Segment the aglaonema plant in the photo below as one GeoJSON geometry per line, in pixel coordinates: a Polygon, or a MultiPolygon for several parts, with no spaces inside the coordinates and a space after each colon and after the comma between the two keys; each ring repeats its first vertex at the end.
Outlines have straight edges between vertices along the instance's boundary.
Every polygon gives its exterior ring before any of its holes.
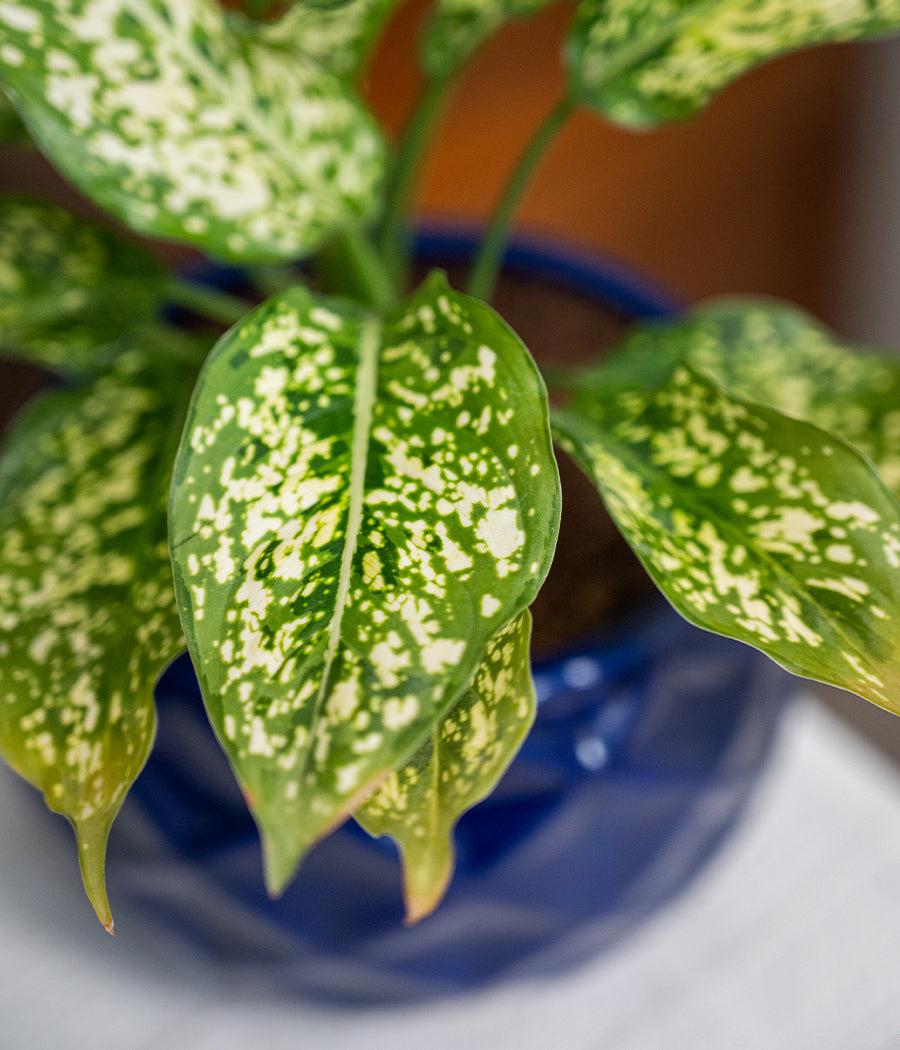
{"type": "Polygon", "coordinates": [[[394,836],[403,855],[408,916],[415,921],[437,905],[452,874],[452,828],[459,816],[493,789],[533,719],[528,610],[552,562],[561,504],[552,438],[582,466],[659,588],[690,621],[757,646],[791,671],[845,687],[891,710],[900,710],[898,571],[900,567],[900,364],[846,347],[788,304],[740,300],[704,305],[675,322],[642,325],[604,362],[547,377],[565,395],[551,413],[543,378],[517,335],[487,306],[519,195],[552,139],[580,107],[635,129],[689,117],[743,70],[788,50],[824,42],[879,36],[900,29],[900,0],[579,0],[566,44],[567,89],[516,161],[461,294],[438,271],[408,292],[410,200],[440,107],[471,54],[508,18],[534,13],[546,0],[437,0],[421,34],[422,98],[399,142],[389,145],[356,85],[394,0],[310,0],[225,10],[211,0],[0,0],[0,133],[9,141],[29,137],[84,194],[136,232],[244,265],[255,303],[166,271],[141,243],[45,202],[15,196],[0,202],[0,346],[59,377],[16,419],[0,462],[0,751],[75,827],[86,890],[103,925],[113,927],[102,873],[108,830],[153,744],[155,679],[187,645],[213,726],[261,830],[268,888],[277,895],[314,843],[351,815],[373,834],[394,836]],[[193,324],[178,324],[174,306],[190,309],[193,324]]]}

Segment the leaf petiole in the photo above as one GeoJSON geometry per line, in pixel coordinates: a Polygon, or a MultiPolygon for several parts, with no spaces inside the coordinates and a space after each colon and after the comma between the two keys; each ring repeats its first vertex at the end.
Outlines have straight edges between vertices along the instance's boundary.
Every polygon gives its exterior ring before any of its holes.
{"type": "Polygon", "coordinates": [[[241,320],[251,309],[252,304],[242,298],[204,283],[173,277],[166,287],[167,298],[175,304],[229,327],[241,320]]]}

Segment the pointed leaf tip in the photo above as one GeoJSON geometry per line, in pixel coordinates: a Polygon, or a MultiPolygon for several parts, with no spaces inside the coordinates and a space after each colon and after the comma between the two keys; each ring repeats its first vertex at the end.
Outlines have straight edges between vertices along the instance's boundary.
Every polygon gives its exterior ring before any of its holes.
{"type": "Polygon", "coordinates": [[[391,774],[391,770],[384,770],[374,777],[347,801],[343,809],[336,813],[331,823],[302,848],[298,849],[297,840],[290,825],[274,822],[267,828],[258,823],[263,850],[264,878],[267,895],[273,900],[280,899],[288,884],[292,881],[309,850],[345,823],[358,807],[363,806],[391,774]]]}
{"type": "Polygon", "coordinates": [[[105,875],[105,865],[107,842],[114,814],[105,813],[74,824],[78,848],[79,863],[85,891],[101,925],[114,937],[114,923],[107,895],[105,875]]]}
{"type": "Polygon", "coordinates": [[[355,814],[357,820],[371,835],[389,834],[398,844],[403,865],[403,888],[406,911],[405,924],[410,927],[429,915],[441,902],[451,882],[455,864],[454,828],[461,815],[490,794],[514,757],[532,723],[536,705],[529,660],[531,617],[527,609],[494,636],[470,685],[428,739],[406,764],[396,770],[355,814]]]}
{"type": "Polygon", "coordinates": [[[6,442],[0,472],[0,647],[5,657],[0,663],[0,752],[12,768],[43,792],[50,809],[68,817],[74,825],[85,889],[101,923],[109,930],[112,922],[104,882],[104,856],[109,828],[151,748],[156,724],[152,688],[159,670],[179,652],[183,644],[165,539],[168,466],[189,389],[151,367],[138,341],[118,358],[115,368],[87,388],[60,389],[47,394],[22,414],[6,442]]]}
{"type": "Polygon", "coordinates": [[[754,645],[793,673],[848,689],[892,711],[899,712],[900,652],[897,644],[900,603],[893,583],[900,560],[900,505],[878,477],[871,463],[839,438],[805,422],[733,396],[684,363],[656,390],[594,387],[581,393],[556,419],[560,443],[581,464],[605,498],[609,511],[657,584],[682,615],[699,626],[754,645]]]}
{"type": "Polygon", "coordinates": [[[403,923],[405,927],[413,927],[432,914],[443,900],[451,883],[455,867],[455,850],[453,846],[452,839],[449,835],[443,855],[432,865],[415,866],[407,861],[404,866],[403,894],[405,907],[403,923]]]}

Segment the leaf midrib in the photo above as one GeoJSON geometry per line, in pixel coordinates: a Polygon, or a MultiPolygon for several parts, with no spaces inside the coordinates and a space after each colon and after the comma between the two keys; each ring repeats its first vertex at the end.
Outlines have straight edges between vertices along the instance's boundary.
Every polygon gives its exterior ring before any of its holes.
{"type": "Polygon", "coordinates": [[[340,645],[343,616],[349,594],[353,560],[357,547],[362,524],[365,494],[365,479],[377,387],[379,350],[381,343],[381,323],[375,316],[362,321],[358,340],[359,358],[353,407],[354,419],[351,440],[351,460],[348,484],[348,508],[347,525],[342,552],[334,611],[328,627],[326,649],[323,662],[322,674],[312,720],[316,720],[329,688],[332,668],[340,645]]]}

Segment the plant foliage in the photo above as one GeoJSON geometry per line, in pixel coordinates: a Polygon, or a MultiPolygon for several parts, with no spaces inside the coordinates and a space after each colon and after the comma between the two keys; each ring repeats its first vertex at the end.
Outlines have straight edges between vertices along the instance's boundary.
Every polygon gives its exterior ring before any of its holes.
{"type": "MultiPolygon", "coordinates": [[[[111,926],[102,865],[108,829],[153,743],[153,682],[186,643],[215,729],[261,829],[269,888],[279,893],[310,846],[348,816],[399,842],[410,921],[436,906],[453,872],[452,829],[462,813],[493,789],[533,719],[528,610],[551,564],[561,507],[545,386],[525,346],[486,304],[517,201],[544,150],[578,107],[586,106],[637,128],[688,117],[746,68],[800,46],[882,35],[900,28],[900,0],[578,0],[567,39],[568,85],[518,163],[497,206],[464,296],[435,272],[410,294],[407,224],[416,178],[446,91],[472,54],[508,19],[534,14],[547,0],[437,0],[421,35],[422,100],[397,146],[387,143],[357,84],[396,0],[0,0],[0,143],[33,141],[87,197],[135,232],[191,245],[211,257],[242,261],[253,302],[169,272],[146,246],[53,205],[15,196],[0,202],[0,350],[53,371],[55,383],[16,422],[0,462],[0,753],[75,825],[86,889],[104,925],[111,926]],[[303,274],[284,265],[312,256],[303,274]]],[[[887,357],[846,348],[809,318],[782,304],[733,300],[635,331],[610,360],[563,382],[569,400],[553,411],[557,437],[585,469],[658,585],[689,620],[755,645],[795,672],[842,685],[898,711],[897,571],[900,566],[900,367],[887,357]]]]}

